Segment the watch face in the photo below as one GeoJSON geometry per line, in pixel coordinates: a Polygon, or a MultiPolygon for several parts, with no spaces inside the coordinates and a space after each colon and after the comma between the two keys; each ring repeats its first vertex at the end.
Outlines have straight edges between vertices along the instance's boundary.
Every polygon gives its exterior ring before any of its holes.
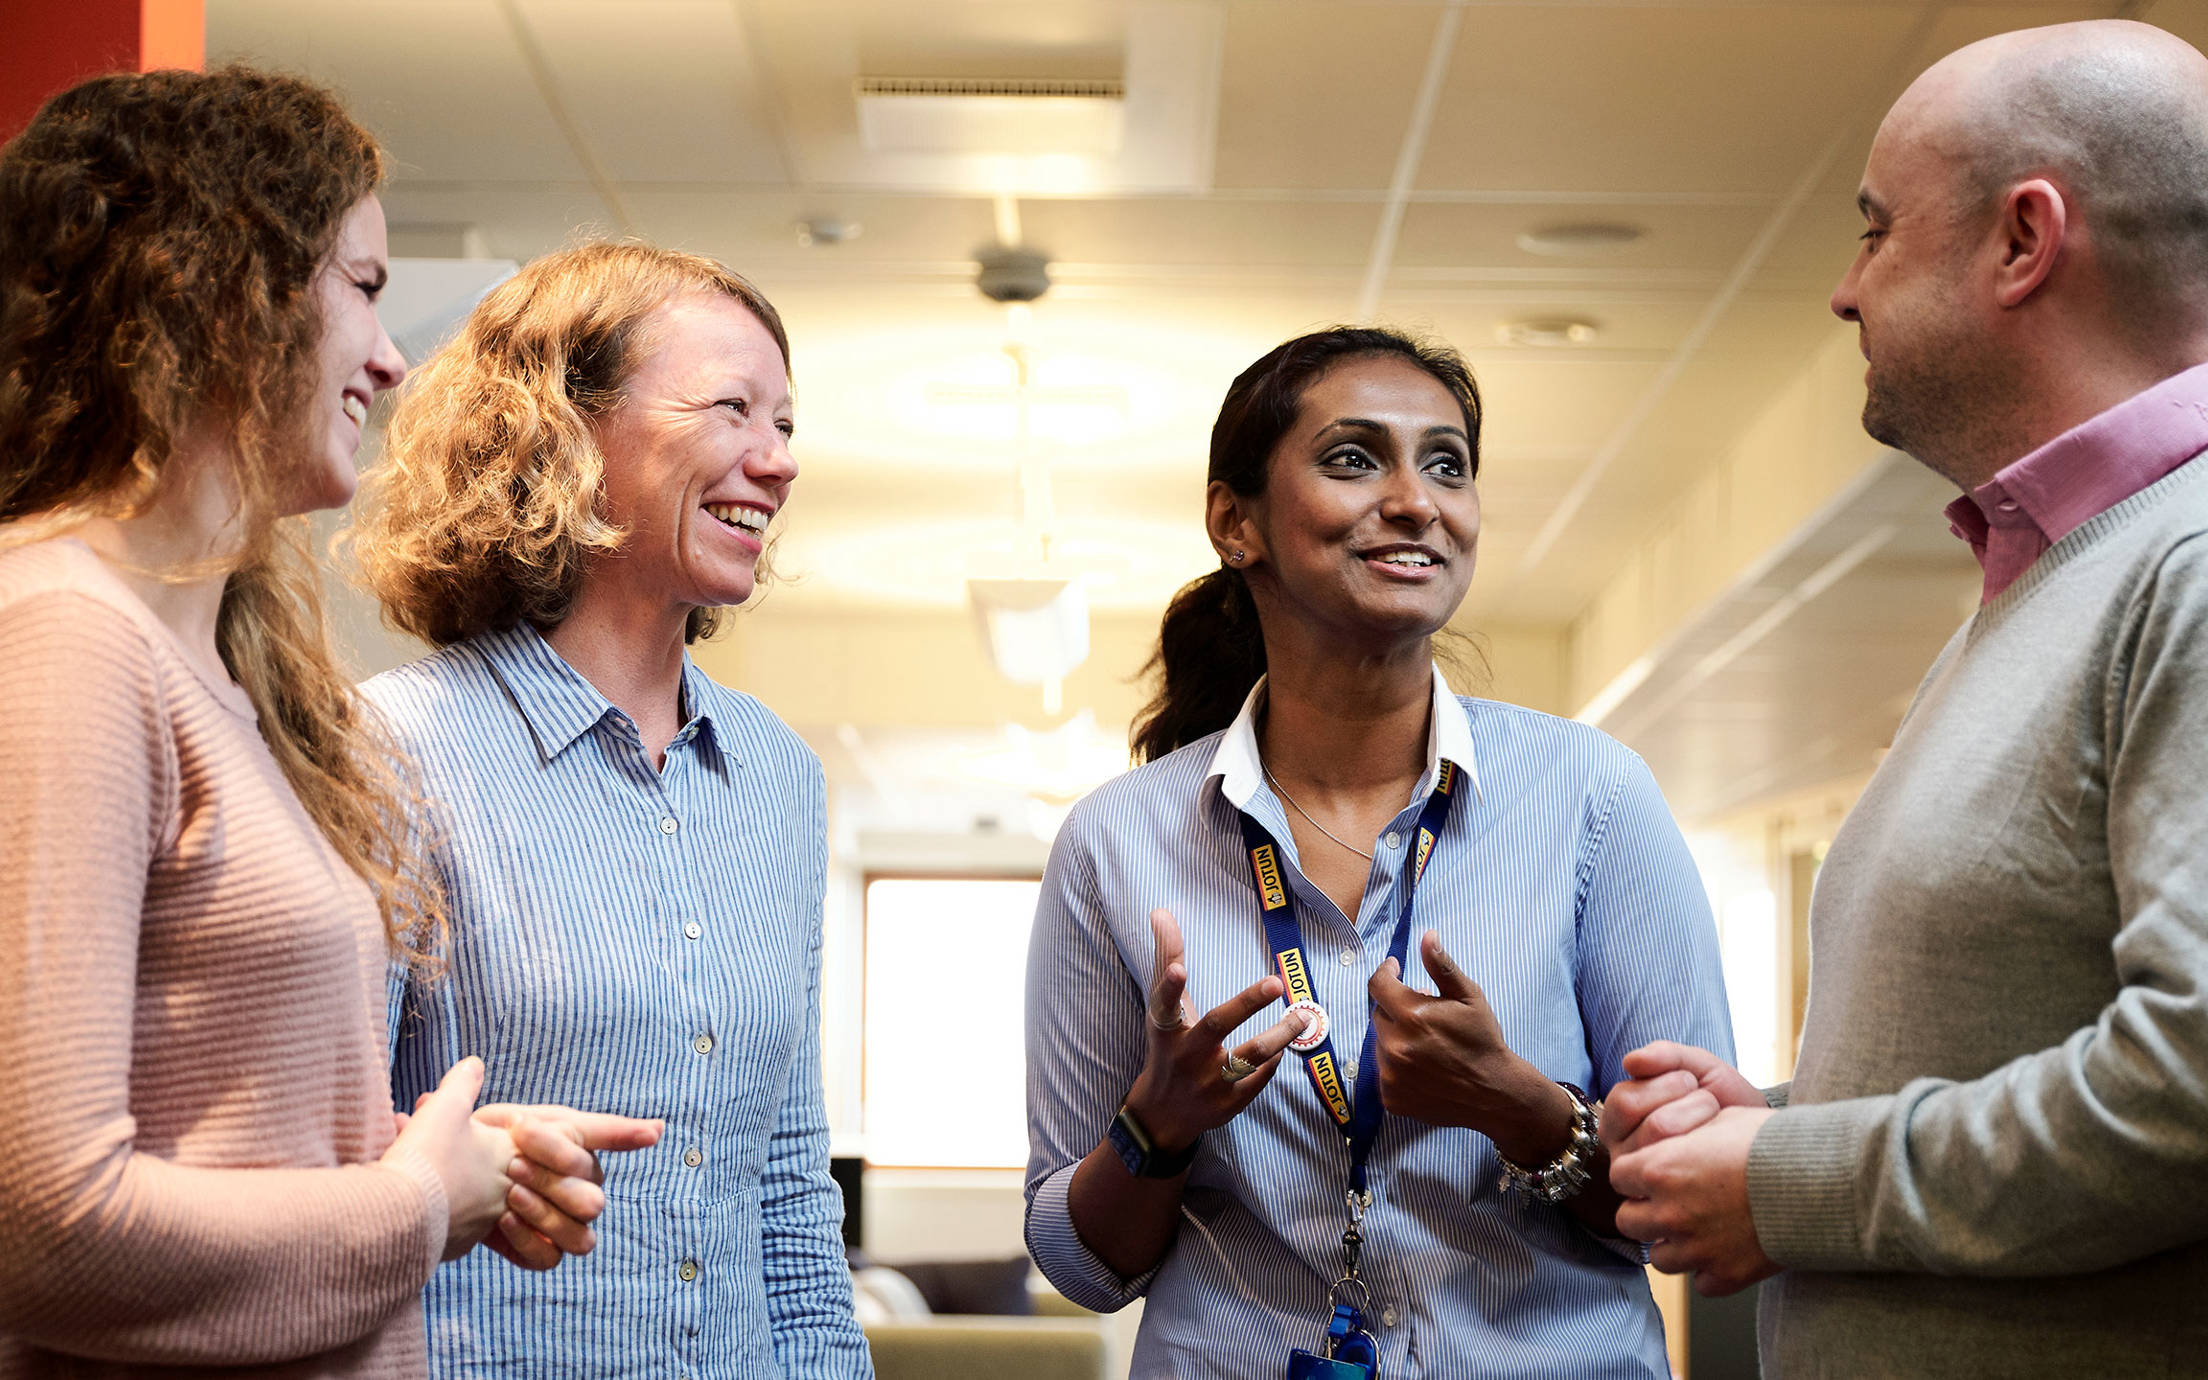
{"type": "Polygon", "coordinates": [[[1108,1129],[1107,1138],[1132,1177],[1142,1177],[1147,1163],[1147,1154],[1125,1123],[1123,1116],[1114,1118],[1108,1129]]]}

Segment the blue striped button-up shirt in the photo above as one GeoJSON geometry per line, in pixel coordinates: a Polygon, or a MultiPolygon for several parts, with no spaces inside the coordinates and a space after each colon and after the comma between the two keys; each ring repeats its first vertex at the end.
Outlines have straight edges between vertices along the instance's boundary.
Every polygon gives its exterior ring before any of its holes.
{"type": "MultiPolygon", "coordinates": [[[[1203,1140],[1188,1181],[1181,1230],[1161,1265],[1144,1277],[1122,1279],[1085,1246],[1071,1224],[1066,1199],[1074,1168],[1098,1143],[1145,1060],[1144,997],[1153,965],[1148,913],[1161,905],[1176,915],[1186,944],[1190,1009],[1204,1012],[1272,970],[1236,812],[1243,806],[1281,842],[1317,997],[1331,1015],[1336,1055],[1353,1063],[1369,1022],[1366,982],[1387,952],[1418,813],[1446,759],[1467,774],[1416,897],[1406,981],[1428,988],[1415,936],[1432,928],[1489,999],[1512,1049],[1552,1077],[1601,1093],[1623,1078],[1621,1056],[1651,1039],[1674,1038],[1731,1056],[1716,934],[1696,869],[1652,778],[1636,756],[1597,730],[1516,707],[1451,695],[1437,673],[1425,781],[1381,837],[1354,924],[1302,874],[1288,820],[1259,769],[1254,718],[1262,684],[1231,727],[1111,782],[1078,805],[1059,834],[1043,883],[1028,976],[1029,1246],[1043,1272],[1071,1299],[1107,1311],[1146,1295],[1134,1375],[1280,1380],[1290,1347],[1320,1348],[1328,1285],[1340,1274],[1348,1152],[1295,1055],[1247,1110],[1203,1140]]],[[[1661,1325],[1634,1249],[1597,1239],[1561,1209],[1498,1188],[1499,1158],[1478,1133],[1388,1117],[1373,1151],[1363,1265],[1386,1377],[1668,1377],[1661,1325]]],[[[1280,1018],[1275,1004],[1233,1035],[1230,1049],[1280,1018]]]]}
{"type": "Polygon", "coordinates": [[[467,1053],[486,1058],[485,1101],[546,1102],[667,1120],[656,1148],[609,1158],[597,1250],[544,1275],[525,1272],[481,1249],[435,1272],[425,1300],[436,1376],[854,1377],[872,1373],[855,1321],[840,1236],[841,1196],[829,1176],[819,1053],[820,938],[825,855],[822,772],[814,754],[758,701],[715,684],[685,658],[682,696],[688,720],[655,771],[633,723],[526,626],[463,643],[372,680],[366,688],[421,766],[442,836],[437,847],[452,916],[450,979],[406,991],[396,1036],[394,1094],[404,1107],[467,1053]]]}

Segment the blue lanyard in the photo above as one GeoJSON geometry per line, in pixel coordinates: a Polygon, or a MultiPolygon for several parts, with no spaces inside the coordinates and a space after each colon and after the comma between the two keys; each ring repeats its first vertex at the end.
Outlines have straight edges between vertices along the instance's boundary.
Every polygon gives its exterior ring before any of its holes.
{"type": "MultiPolygon", "coordinates": [[[[1330,1028],[1310,1047],[1297,1049],[1313,1082],[1348,1145],[1351,1161],[1351,1191],[1358,1196],[1366,1192],[1366,1164],[1385,1115],[1377,1089],[1376,1033],[1370,1010],[1357,1069],[1353,1099],[1345,1094],[1330,1028]]],[[[1280,868],[1281,851],[1268,831],[1246,812],[1239,813],[1267,938],[1285,988],[1282,1001],[1292,1007],[1302,1003],[1317,1006],[1303,949],[1301,928],[1280,868]]],[[[1454,801],[1458,773],[1453,763],[1444,762],[1418,821],[1413,858],[1387,955],[1404,964],[1415,896],[1454,801]]]]}

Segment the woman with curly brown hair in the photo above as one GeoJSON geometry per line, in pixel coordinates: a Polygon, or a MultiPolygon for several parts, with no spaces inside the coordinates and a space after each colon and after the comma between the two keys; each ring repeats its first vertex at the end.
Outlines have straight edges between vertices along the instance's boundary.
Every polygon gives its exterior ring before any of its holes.
{"type": "Polygon", "coordinates": [[[298,515],[347,501],[366,407],[405,372],[373,309],[386,272],[379,149],[325,91],[289,78],[235,69],[101,77],[55,97],[0,155],[0,736],[0,1011],[0,1098],[12,1110],[0,1148],[0,1374],[413,1376],[424,1368],[419,1293],[434,1267],[494,1233],[512,1257],[540,1265],[591,1245],[584,1221],[602,1204],[585,1142],[649,1141],[652,1128],[514,1108],[472,1116],[481,1063],[459,1061],[407,1119],[394,1116],[386,1075],[385,974],[393,955],[419,957],[442,926],[443,904],[411,866],[402,762],[332,661],[298,515]]]}
{"type": "Polygon", "coordinates": [[[593,244],[546,256],[485,297],[457,337],[416,375],[391,422],[383,465],[366,477],[355,548],[390,621],[442,649],[365,687],[423,770],[453,922],[449,984],[411,994],[393,1079],[401,1097],[426,1088],[459,1051],[484,1052],[493,1096],[664,1115],[669,1131],[659,1148],[626,1158],[606,1187],[622,1210],[595,1254],[553,1274],[527,1277],[477,1260],[440,1273],[427,1294],[433,1375],[510,1374],[525,1356],[555,1352],[589,1376],[858,1377],[871,1373],[865,1341],[853,1320],[821,1086],[819,980],[825,840],[822,768],[800,739],[758,701],[712,682],[686,654],[721,609],[753,596],[768,528],[795,480],[788,345],[778,314],[752,284],[713,261],[636,244],[593,244]]]}

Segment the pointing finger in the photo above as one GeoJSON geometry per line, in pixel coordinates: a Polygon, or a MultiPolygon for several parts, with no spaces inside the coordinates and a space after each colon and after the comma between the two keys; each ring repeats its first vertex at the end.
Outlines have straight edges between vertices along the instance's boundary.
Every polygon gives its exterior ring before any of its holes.
{"type": "Polygon", "coordinates": [[[1212,1042],[1220,1042],[1283,993],[1283,982],[1276,976],[1268,975],[1206,1013],[1198,1023],[1198,1027],[1212,1042]]]}
{"type": "Polygon", "coordinates": [[[1280,1020],[1235,1052],[1252,1064],[1261,1064],[1277,1055],[1308,1027],[1307,1013],[1291,1011],[1280,1020]]]}

